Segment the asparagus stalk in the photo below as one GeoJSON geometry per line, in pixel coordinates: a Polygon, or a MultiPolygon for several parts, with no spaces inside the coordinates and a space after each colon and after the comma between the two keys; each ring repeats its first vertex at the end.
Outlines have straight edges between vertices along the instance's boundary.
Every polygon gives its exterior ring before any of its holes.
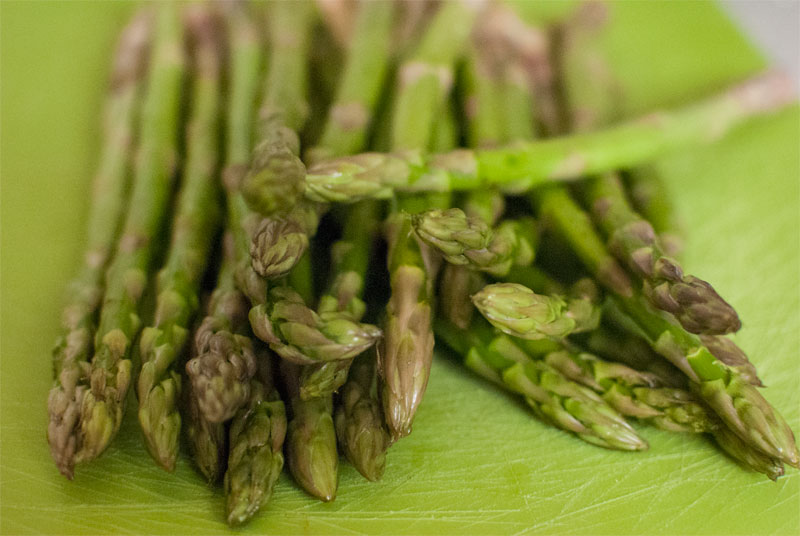
{"type": "Polygon", "coordinates": [[[297,2],[277,2],[270,5],[269,13],[270,51],[269,65],[262,104],[259,112],[258,139],[253,150],[248,172],[241,181],[240,188],[244,198],[250,208],[263,215],[268,216],[286,211],[293,207],[303,192],[305,168],[299,158],[299,134],[308,113],[308,106],[305,97],[308,82],[305,61],[308,56],[310,31],[309,27],[315,15],[314,4],[308,0],[297,2]]]}
{"type": "Polygon", "coordinates": [[[584,299],[571,300],[567,301],[559,296],[549,296],[537,294],[522,285],[515,283],[494,283],[486,286],[472,297],[473,304],[490,323],[504,333],[524,339],[563,338],[570,334],[594,330],[597,326],[599,318],[592,308],[586,308],[584,299]]]}
{"type": "Polygon", "coordinates": [[[151,12],[138,13],[123,31],[116,50],[109,91],[104,108],[104,141],[93,186],[87,229],[87,247],[83,265],[74,280],[69,284],[68,303],[62,314],[63,333],[56,342],[53,352],[54,384],[48,396],[49,421],[47,434],[53,459],[63,475],[72,479],[75,453],[80,447],[77,429],[83,397],[89,387],[86,375],[97,318],[97,313],[103,297],[104,278],[123,219],[132,161],[133,145],[137,137],[135,125],[146,75],[152,22],[151,12]]]}
{"type": "Polygon", "coordinates": [[[250,397],[246,406],[240,409],[231,421],[229,437],[230,447],[227,470],[224,479],[227,520],[230,526],[241,525],[250,519],[268,502],[284,464],[283,445],[287,430],[287,423],[285,407],[274,387],[272,370],[269,353],[261,352],[258,356],[258,376],[251,380],[250,397]]]}
{"type": "Polygon", "coordinates": [[[100,315],[99,327],[95,337],[95,354],[88,373],[90,389],[82,399],[78,443],[80,447],[74,458],[77,463],[92,460],[104,451],[118,431],[121,423],[125,400],[131,380],[131,347],[141,328],[138,312],[141,298],[146,286],[154,254],[153,242],[157,240],[165,221],[173,181],[176,174],[180,103],[185,66],[180,19],[175,6],[164,6],[159,11],[156,21],[151,73],[142,113],[140,141],[130,206],[114,259],[106,273],[106,290],[100,315]]]}
{"type": "Polygon", "coordinates": [[[495,186],[509,193],[518,193],[548,182],[567,180],[640,165],[671,151],[715,141],[748,118],[778,110],[794,101],[791,85],[784,74],[770,73],[746,81],[706,100],[669,111],[660,111],[601,130],[515,144],[506,148],[471,151],[463,149],[426,156],[419,150],[403,150],[392,153],[367,153],[320,162],[310,167],[307,174],[305,195],[308,199],[332,202],[354,202],[366,198],[386,199],[399,192],[444,191],[480,189],[495,186]]]}
{"type": "Polygon", "coordinates": [[[333,420],[333,401],[331,395],[304,400],[300,397],[299,386],[299,367],[285,360],[281,360],[281,370],[287,392],[291,416],[288,424],[286,453],[289,468],[292,475],[301,487],[311,495],[325,502],[334,501],[338,484],[338,458],[336,448],[336,436],[333,420]]]}
{"type": "Polygon", "coordinates": [[[246,298],[234,285],[235,264],[232,258],[232,240],[229,234],[225,242],[226,256],[206,315],[195,333],[195,355],[186,363],[186,370],[193,387],[195,401],[204,418],[210,422],[221,423],[231,418],[239,408],[250,398],[249,381],[257,371],[252,342],[248,334],[248,304],[246,298]]]}
{"type": "Polygon", "coordinates": [[[221,68],[219,22],[209,10],[196,9],[187,14],[187,33],[193,52],[193,91],[191,118],[187,126],[187,152],[183,183],[179,195],[168,257],[158,276],[158,290],[154,325],[143,330],[139,346],[142,365],[137,386],[139,405],[138,417],[149,453],[162,468],[172,472],[176,462],[181,419],[177,407],[181,386],[177,365],[185,349],[191,320],[199,306],[198,292],[221,216],[218,203],[219,191],[217,172],[220,158],[218,154],[221,68]]]}
{"type": "MultiPolygon", "coordinates": [[[[539,356],[543,361],[560,372],[566,377],[599,393],[608,404],[625,416],[637,418],[669,431],[702,433],[713,430],[717,422],[716,417],[689,392],[683,389],[671,387],[665,387],[656,375],[638,371],[619,363],[604,361],[591,354],[574,350],[563,344],[559,348],[539,356]]],[[[519,341],[519,345],[535,357],[539,351],[538,347],[531,348],[527,341],[519,341]]]]}
{"type": "Polygon", "coordinates": [[[242,173],[250,154],[253,120],[261,60],[261,49],[256,28],[246,9],[241,5],[234,5],[226,14],[227,33],[230,37],[230,81],[225,135],[226,143],[226,166],[224,174],[228,214],[228,230],[223,242],[224,260],[208,311],[195,335],[195,353],[185,367],[192,386],[192,402],[206,421],[213,423],[221,423],[231,418],[249,398],[250,380],[256,372],[256,364],[251,342],[247,336],[248,299],[264,299],[267,291],[264,282],[251,268],[249,255],[250,231],[260,218],[248,210],[232,178],[242,173]]]}
{"type": "Polygon", "coordinates": [[[211,422],[207,420],[200,409],[191,383],[183,390],[185,411],[184,415],[186,435],[193,461],[208,483],[213,484],[219,481],[223,474],[227,452],[227,428],[225,423],[211,422]]]}
{"type": "Polygon", "coordinates": [[[586,188],[586,195],[591,207],[594,218],[609,239],[609,249],[637,275],[644,281],[643,293],[654,307],[672,313],[686,330],[695,333],[714,335],[737,331],[742,325],[734,309],[718,295],[709,283],[690,275],[684,275],[682,268],[676,261],[665,254],[657,240],[652,226],[632,209],[627,201],[622,183],[616,174],[605,174],[590,179],[586,188]]]}
{"type": "MultiPolygon", "coordinates": [[[[343,313],[348,315],[355,321],[360,321],[364,315],[366,307],[361,298],[368,266],[371,248],[378,221],[378,205],[371,201],[367,201],[351,209],[346,216],[342,238],[331,247],[334,267],[329,288],[319,301],[318,309],[320,313],[343,313]]],[[[346,381],[351,360],[340,360],[303,367],[300,372],[300,396],[304,399],[330,395],[337,391],[346,381]]]]}
{"type": "Polygon", "coordinates": [[[648,448],[647,444],[625,420],[622,416],[593,391],[570,380],[544,362],[532,360],[526,352],[506,336],[494,337],[488,329],[474,325],[466,332],[438,320],[436,326],[437,335],[462,357],[466,366],[480,376],[506,389],[523,396],[535,414],[547,423],[572,433],[592,444],[608,448],[623,450],[643,450],[648,448]]]}
{"type": "MultiPolygon", "coordinates": [[[[432,329],[432,285],[419,244],[413,236],[410,216],[394,210],[387,220],[384,231],[387,239],[391,294],[384,321],[384,344],[379,354],[378,370],[382,380],[381,395],[384,416],[391,438],[395,440],[410,434],[412,422],[427,385],[433,353],[434,339],[432,329]]],[[[466,42],[477,11],[462,2],[448,2],[441,6],[426,29],[418,46],[399,68],[397,92],[391,116],[390,146],[395,150],[426,149],[434,142],[434,123],[442,114],[445,98],[452,86],[454,64],[466,42]]]]}
{"type": "Polygon", "coordinates": [[[646,219],[653,227],[667,255],[677,257],[683,249],[683,226],[672,202],[667,187],[654,165],[645,165],[632,170],[625,174],[626,189],[632,202],[634,209],[646,219]]]}
{"type": "Polygon", "coordinates": [[[377,481],[382,477],[385,466],[386,451],[390,443],[390,438],[385,427],[379,398],[378,377],[376,367],[378,357],[372,349],[355,358],[347,376],[347,380],[342,389],[340,400],[335,412],[335,427],[339,445],[344,455],[363,476],[371,481],[377,481]]]}
{"type": "Polygon", "coordinates": [[[365,149],[367,132],[388,74],[390,54],[390,43],[394,6],[392,2],[361,0],[358,4],[353,34],[348,46],[349,50],[341,81],[330,109],[319,144],[310,152],[310,160],[316,161],[326,157],[353,154],[365,149]]]}

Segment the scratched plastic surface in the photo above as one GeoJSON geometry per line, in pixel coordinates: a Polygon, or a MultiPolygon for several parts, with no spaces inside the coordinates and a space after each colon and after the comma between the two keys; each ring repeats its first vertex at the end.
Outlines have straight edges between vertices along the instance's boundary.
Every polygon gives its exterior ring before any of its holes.
{"type": "MultiPolygon", "coordinates": [[[[88,187],[98,147],[99,106],[107,71],[109,48],[132,5],[106,2],[53,4],[2,2],[2,285],[0,528],[2,534],[223,533],[221,492],[206,487],[185,458],[172,476],[154,467],[144,450],[133,418],[129,419],[113,447],[100,461],[79,470],[73,483],[61,478],[51,462],[45,439],[45,396],[50,383],[49,349],[56,335],[64,285],[77,264],[82,245],[88,187]]],[[[592,447],[538,423],[518,402],[472,378],[456,364],[440,356],[435,363],[428,393],[411,436],[391,449],[385,479],[369,485],[343,463],[338,498],[330,505],[310,500],[284,475],[267,510],[240,532],[276,534],[509,534],[532,533],[609,534],[800,534],[800,474],[792,469],[777,484],[742,470],[721,455],[706,439],[641,428],[652,450],[635,454],[615,453],[592,447]]],[[[795,430],[800,430],[799,370],[800,323],[800,114],[797,108],[747,125],[722,143],[665,159],[660,163],[690,230],[684,264],[708,279],[739,309],[745,326],[735,340],[750,353],[768,387],[764,395],[781,410],[795,430]]],[[[614,5],[613,23],[607,44],[628,95],[629,113],[698,97],[761,67],[760,57],[712,4],[696,2],[661,3],[630,2],[614,5]]]]}

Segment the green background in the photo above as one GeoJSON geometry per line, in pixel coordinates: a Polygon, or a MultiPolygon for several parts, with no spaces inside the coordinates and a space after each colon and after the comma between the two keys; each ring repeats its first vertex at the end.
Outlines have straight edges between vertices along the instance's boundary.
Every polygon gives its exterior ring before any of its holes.
{"type": "MultiPolygon", "coordinates": [[[[45,401],[50,382],[50,347],[58,332],[63,290],[81,255],[89,183],[99,148],[100,109],[113,41],[133,5],[107,2],[31,3],[1,2],[2,120],[1,370],[0,533],[207,533],[224,531],[221,492],[206,487],[185,458],[172,476],[156,468],[145,453],[134,420],[129,418],[113,448],[96,463],[80,469],[72,483],[60,476],[50,460],[45,435],[45,401]]],[[[315,533],[487,534],[546,533],[601,534],[714,534],[800,534],[800,475],[792,468],[777,484],[738,468],[703,438],[642,429],[652,448],[646,453],[615,453],[592,447],[540,424],[508,396],[479,382],[454,363],[439,357],[412,435],[392,448],[383,482],[368,484],[343,463],[337,500],[329,505],[310,500],[284,475],[267,510],[241,532],[280,534],[315,533]]],[[[800,114],[796,108],[750,123],[719,144],[665,159],[660,163],[690,230],[684,264],[709,281],[739,310],[745,326],[735,339],[751,355],[768,387],[763,393],[800,431],[800,389],[800,114]]],[[[615,4],[607,46],[626,91],[629,114],[702,96],[763,66],[760,56],[713,4],[699,2],[630,2],[615,4]]]]}

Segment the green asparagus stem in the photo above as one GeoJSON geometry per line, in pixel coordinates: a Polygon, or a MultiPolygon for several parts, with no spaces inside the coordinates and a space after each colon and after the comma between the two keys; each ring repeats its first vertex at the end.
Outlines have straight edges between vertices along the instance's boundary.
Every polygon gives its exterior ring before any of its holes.
{"type": "Polygon", "coordinates": [[[207,9],[195,9],[187,14],[187,33],[193,53],[193,91],[191,117],[187,127],[187,152],[183,183],[179,195],[168,257],[158,276],[158,291],[154,324],[142,331],[139,347],[142,364],[137,386],[139,405],[138,416],[148,451],[157,463],[167,471],[175,470],[181,419],[177,407],[181,386],[177,365],[185,350],[191,320],[199,306],[198,292],[220,220],[218,171],[219,167],[219,131],[221,59],[219,20],[207,9]]]}
{"type": "Polygon", "coordinates": [[[261,46],[253,20],[243,4],[231,5],[226,15],[227,32],[230,37],[230,75],[226,128],[226,155],[225,182],[228,213],[228,230],[223,242],[224,260],[208,311],[195,335],[195,352],[186,369],[192,388],[194,403],[206,421],[220,423],[231,418],[249,399],[250,380],[256,372],[256,364],[251,342],[247,334],[248,299],[264,299],[267,291],[264,282],[252,269],[249,255],[250,231],[260,218],[248,210],[231,177],[241,174],[249,157],[261,59],[261,46]]]}
{"type": "Polygon", "coordinates": [[[124,29],[116,50],[109,91],[104,108],[103,145],[93,186],[87,228],[87,245],[83,266],[68,288],[68,303],[62,314],[63,333],[56,342],[53,352],[54,384],[48,396],[49,421],[47,435],[53,459],[63,475],[72,479],[75,454],[80,447],[77,427],[83,398],[88,388],[87,370],[97,318],[97,312],[103,298],[104,277],[123,219],[135,143],[137,136],[135,125],[141,99],[141,92],[146,76],[152,21],[151,12],[141,12],[124,29]]]}
{"type": "MultiPolygon", "coordinates": [[[[414,416],[426,390],[433,353],[434,338],[432,330],[432,282],[420,245],[413,236],[410,216],[395,209],[385,223],[385,234],[388,244],[388,264],[390,276],[391,296],[386,308],[383,346],[379,354],[378,370],[382,380],[381,393],[384,416],[392,441],[410,434],[414,416]]],[[[467,41],[468,35],[477,14],[474,8],[463,2],[448,2],[441,6],[426,29],[418,45],[399,68],[397,89],[391,116],[391,134],[389,144],[393,150],[425,150],[435,142],[435,122],[443,116],[445,99],[452,86],[454,75],[454,65],[467,41]]],[[[407,209],[415,200],[405,200],[407,209]]]]}
{"type": "Polygon", "coordinates": [[[657,234],[659,241],[667,254],[672,257],[677,257],[683,249],[683,225],[675,208],[672,203],[667,187],[655,166],[651,165],[644,165],[630,171],[625,176],[626,188],[635,210],[650,222],[657,234]]]}
{"type": "Polygon", "coordinates": [[[371,481],[377,481],[382,477],[385,466],[386,451],[390,443],[390,439],[384,425],[378,393],[377,356],[372,349],[355,358],[347,376],[347,380],[342,389],[340,403],[335,410],[335,426],[339,445],[344,455],[363,476],[371,481]]]}
{"type": "Polygon", "coordinates": [[[308,56],[310,41],[310,26],[315,15],[314,5],[311,1],[303,0],[296,2],[277,2],[269,5],[270,58],[263,100],[259,114],[258,139],[253,150],[247,175],[242,178],[240,188],[244,198],[251,209],[265,216],[286,212],[293,207],[303,193],[305,168],[299,158],[299,139],[297,134],[302,127],[308,113],[308,105],[305,98],[308,81],[305,61],[308,56]]]}
{"type": "Polygon", "coordinates": [[[433,209],[413,216],[412,221],[415,231],[423,242],[441,254],[451,264],[466,265],[479,269],[497,277],[505,276],[513,265],[529,265],[533,260],[536,237],[532,234],[536,226],[531,219],[506,220],[493,230],[485,221],[467,216],[461,209],[453,208],[445,210],[433,209]]]}
{"type": "Polygon", "coordinates": [[[666,256],[658,243],[652,226],[632,209],[627,201],[622,183],[616,174],[605,174],[589,180],[586,190],[587,199],[591,206],[594,218],[609,240],[609,249],[637,275],[644,281],[643,293],[654,307],[672,313],[685,329],[690,332],[714,335],[737,331],[742,325],[734,309],[716,293],[709,283],[690,275],[685,275],[677,261],[666,256]]]}
{"type": "Polygon", "coordinates": [[[194,355],[186,364],[186,369],[198,408],[206,420],[213,423],[221,423],[231,418],[250,398],[249,381],[257,371],[252,342],[248,334],[248,314],[249,306],[245,297],[235,286],[235,263],[231,236],[227,234],[225,242],[225,258],[206,315],[194,335],[195,348],[194,355]]]}
{"type": "Polygon", "coordinates": [[[249,315],[251,327],[258,338],[270,345],[271,349],[284,359],[299,365],[311,365],[325,361],[348,360],[361,353],[377,342],[381,335],[381,330],[374,326],[354,321],[349,314],[338,312],[323,312],[317,313],[306,306],[300,295],[288,286],[270,288],[267,304],[259,304],[251,309],[249,315]]]}
{"type": "Polygon", "coordinates": [[[156,22],[151,74],[142,112],[140,141],[130,206],[114,259],[106,273],[106,290],[100,315],[100,323],[95,339],[95,353],[89,374],[91,388],[82,399],[79,438],[75,461],[82,462],[94,459],[104,451],[119,430],[131,377],[131,347],[141,327],[138,311],[141,297],[146,287],[154,254],[153,244],[165,223],[170,196],[178,162],[177,153],[180,105],[185,67],[185,61],[182,44],[182,30],[176,6],[163,6],[159,11],[156,22]]]}
{"type": "Polygon", "coordinates": [[[494,283],[486,286],[472,297],[473,304],[490,323],[504,333],[525,339],[562,338],[572,333],[578,333],[596,328],[599,318],[590,310],[588,315],[582,299],[566,301],[558,296],[548,296],[537,294],[528,288],[516,283],[494,283]]]}
{"type": "Polygon", "coordinates": [[[224,482],[226,497],[226,512],[228,524],[234,526],[243,524],[255,515],[270,500],[276,482],[284,465],[283,446],[287,431],[287,423],[285,407],[273,385],[273,374],[269,354],[262,351],[258,357],[258,376],[251,380],[250,397],[247,405],[238,411],[231,422],[229,437],[230,451],[224,482]]]}
{"type": "Polygon", "coordinates": [[[338,457],[336,449],[336,436],[333,420],[333,401],[330,395],[302,401],[299,392],[299,372],[297,366],[282,359],[281,370],[286,388],[289,394],[289,406],[292,414],[288,424],[287,443],[287,459],[290,472],[301,487],[311,495],[325,502],[334,501],[338,484],[338,457]]]}
{"type": "Polygon", "coordinates": [[[348,46],[349,50],[341,81],[334,101],[330,109],[318,147],[313,149],[310,160],[315,161],[324,157],[348,155],[364,150],[366,143],[366,136],[376,108],[381,91],[386,81],[390,56],[390,43],[394,6],[393,2],[361,0],[358,5],[353,35],[348,46]]]}
{"type": "Polygon", "coordinates": [[[723,363],[736,371],[744,380],[753,385],[759,387],[763,387],[763,384],[757,375],[755,367],[749,360],[746,354],[731,340],[726,337],[701,335],[700,339],[704,346],[718,359],[723,363]]]}
{"type": "Polygon", "coordinates": [[[334,202],[353,202],[366,198],[386,199],[399,192],[470,190],[495,186],[509,193],[519,193],[547,182],[573,179],[643,164],[669,152],[717,140],[733,128],[751,117],[778,110],[794,101],[791,85],[785,75],[770,73],[746,81],[706,100],[673,110],[656,112],[603,130],[517,144],[506,148],[473,151],[461,149],[442,154],[426,156],[419,150],[403,150],[392,153],[369,153],[333,159],[311,166],[306,177],[306,197],[312,200],[334,202]]]}
{"type": "Polygon", "coordinates": [[[648,445],[623,418],[598,395],[591,390],[570,380],[544,362],[532,360],[526,352],[506,336],[492,337],[491,331],[474,325],[466,332],[438,320],[436,326],[437,335],[463,357],[465,366],[480,376],[524,397],[535,414],[543,420],[566,431],[574,433],[580,438],[592,444],[608,448],[623,450],[646,450],[648,445]]]}

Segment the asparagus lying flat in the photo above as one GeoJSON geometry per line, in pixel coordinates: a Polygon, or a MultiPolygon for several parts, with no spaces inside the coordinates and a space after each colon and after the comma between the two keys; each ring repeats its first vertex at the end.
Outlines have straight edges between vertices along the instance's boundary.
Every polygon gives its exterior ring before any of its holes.
{"type": "Polygon", "coordinates": [[[558,296],[548,296],[537,294],[522,285],[515,283],[496,283],[486,286],[472,297],[473,304],[492,325],[507,334],[526,339],[562,338],[572,333],[578,333],[596,328],[599,318],[594,312],[593,308],[586,308],[584,299],[566,300],[558,296]]]}
{"type": "Polygon", "coordinates": [[[366,198],[387,199],[397,192],[445,191],[478,189],[495,186],[509,193],[518,193],[547,182],[565,180],[631,167],[650,161],[668,152],[717,140],[737,125],[754,116],[779,110],[795,100],[790,83],[783,74],[770,73],[746,81],[702,102],[669,111],[652,112],[645,116],[599,131],[515,144],[506,148],[471,151],[460,149],[446,153],[427,156],[420,150],[408,150],[391,153],[370,153],[333,159],[311,166],[306,177],[306,198],[319,201],[350,203],[366,198]]]}
{"type": "Polygon", "coordinates": [[[218,172],[219,119],[220,105],[221,57],[220,22],[207,10],[196,9],[187,14],[187,32],[193,55],[192,69],[193,73],[192,108],[187,126],[187,153],[183,180],[176,209],[168,257],[158,276],[158,291],[154,325],[143,330],[139,346],[142,363],[137,386],[139,405],[138,415],[148,451],[157,463],[166,470],[173,471],[177,457],[180,417],[177,407],[181,385],[177,366],[188,340],[190,323],[199,306],[199,287],[210,255],[220,218],[218,172]]]}
{"type": "Polygon", "coordinates": [[[263,351],[258,354],[258,374],[251,382],[249,402],[232,418],[229,435],[230,451],[224,482],[227,520],[230,526],[240,525],[252,517],[268,502],[284,464],[283,445],[287,430],[287,421],[284,405],[275,389],[270,355],[263,351]]]}
{"type": "Polygon", "coordinates": [[[644,280],[643,292],[653,306],[673,314],[683,327],[693,333],[720,334],[736,331],[742,326],[738,316],[731,306],[721,298],[708,283],[693,276],[683,274],[683,270],[675,260],[666,256],[656,239],[656,235],[651,225],[634,212],[628,203],[621,182],[615,174],[606,174],[590,179],[586,188],[587,199],[591,205],[593,217],[609,239],[609,249],[637,275],[644,280]]]}
{"type": "Polygon", "coordinates": [[[63,333],[56,342],[53,352],[53,371],[55,381],[48,398],[49,423],[47,433],[53,458],[63,475],[72,479],[75,453],[80,448],[77,429],[83,397],[89,387],[86,372],[92,348],[92,339],[96,326],[98,308],[102,302],[105,270],[110,261],[123,218],[128,183],[137,133],[135,125],[145,79],[153,14],[143,11],[131,21],[122,33],[117,49],[104,111],[104,139],[93,187],[87,229],[87,248],[81,270],[69,286],[69,299],[62,316],[63,333]]]}
{"type": "Polygon", "coordinates": [[[622,450],[643,450],[648,448],[647,442],[640,438],[628,423],[596,393],[568,379],[544,362],[533,360],[509,338],[504,336],[493,338],[490,331],[475,325],[465,332],[437,320],[436,329],[438,335],[463,358],[466,366],[479,375],[511,391],[524,396],[528,404],[537,416],[556,427],[575,434],[585,441],[603,447],[622,450]]]}
{"type": "Polygon", "coordinates": [[[180,21],[176,6],[162,6],[157,15],[152,60],[152,70],[143,107],[135,174],[128,213],[113,261],[106,274],[106,289],[95,341],[95,353],[89,374],[91,389],[83,396],[78,436],[79,449],[74,461],[81,462],[96,458],[105,450],[119,429],[132,373],[130,355],[132,345],[142,325],[138,315],[141,297],[146,287],[159,234],[162,230],[178,161],[177,154],[181,89],[185,68],[180,21]]]}

